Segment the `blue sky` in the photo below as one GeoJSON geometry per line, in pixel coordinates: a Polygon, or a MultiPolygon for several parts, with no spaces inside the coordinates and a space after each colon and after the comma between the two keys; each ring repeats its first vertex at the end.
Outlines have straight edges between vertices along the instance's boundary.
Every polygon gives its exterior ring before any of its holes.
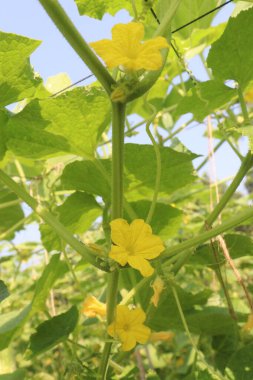
{"type": "MultiPolygon", "coordinates": [[[[1,6],[0,23],[0,29],[4,31],[19,34],[42,41],[41,45],[33,54],[31,58],[31,62],[35,69],[42,77],[45,81],[49,76],[55,75],[61,72],[67,72],[73,82],[74,82],[84,77],[90,73],[89,70],[65,40],[49,18],[37,0],[2,0],[1,6]]],[[[120,11],[113,17],[109,15],[105,15],[102,22],[85,16],[79,16],[78,10],[73,0],[60,0],[60,2],[85,39],[89,42],[98,40],[102,38],[110,38],[110,32],[113,25],[120,22],[127,23],[130,19],[127,11],[120,11]]],[[[206,127],[204,125],[194,128],[190,128],[179,135],[181,141],[185,144],[187,148],[198,154],[206,154],[207,150],[207,140],[202,137],[206,127]]],[[[240,163],[238,159],[228,146],[224,146],[220,152],[216,155],[217,164],[217,173],[219,179],[226,178],[234,174],[238,168],[240,163]]],[[[226,21],[229,17],[234,7],[233,2],[222,9],[216,16],[214,22],[216,24],[226,21]]],[[[194,59],[188,64],[193,72],[199,79],[206,80],[205,73],[198,59],[194,59]]],[[[137,143],[146,143],[149,141],[142,132],[137,139],[137,143]]],[[[242,145],[245,152],[248,147],[245,140],[242,145]]],[[[196,164],[202,160],[196,160],[196,164]]]]}

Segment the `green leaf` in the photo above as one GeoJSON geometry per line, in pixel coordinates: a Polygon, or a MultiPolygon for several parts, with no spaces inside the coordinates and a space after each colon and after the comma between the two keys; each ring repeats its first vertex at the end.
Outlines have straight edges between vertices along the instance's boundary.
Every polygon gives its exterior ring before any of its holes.
{"type": "MultiPolygon", "coordinates": [[[[224,331],[228,335],[233,333],[236,325],[235,324],[228,312],[225,308],[203,306],[207,301],[212,291],[206,290],[202,291],[196,294],[193,294],[185,291],[177,286],[176,288],[182,309],[191,333],[211,335],[224,335],[224,331]],[[197,305],[201,305],[202,309],[198,310],[194,308],[197,305]]],[[[156,331],[162,331],[168,328],[168,326],[173,329],[184,331],[184,329],[172,291],[167,289],[162,295],[157,308],[152,306],[149,313],[149,327],[156,331]]]]}
{"type": "Polygon", "coordinates": [[[16,311],[0,315],[0,350],[6,349],[13,338],[15,334],[19,331],[27,320],[31,311],[32,307],[31,303],[24,308],[24,309],[20,311],[16,311]]]}
{"type": "MultiPolygon", "coordinates": [[[[183,214],[181,210],[164,203],[159,203],[159,201],[156,205],[154,214],[152,218],[151,224],[152,228],[154,234],[158,234],[163,239],[168,239],[176,234],[181,223],[183,214]]],[[[150,201],[140,200],[141,201],[131,203],[132,208],[135,212],[138,218],[146,219],[151,203],[150,201]]],[[[126,214],[124,218],[128,219],[126,214]]]]}
{"type": "Polygon", "coordinates": [[[20,369],[12,373],[0,375],[0,380],[24,380],[26,376],[24,375],[26,375],[26,371],[24,369],[20,369]]]}
{"type": "MultiPolygon", "coordinates": [[[[216,0],[202,1],[204,0],[182,0],[180,5],[172,21],[172,30],[174,30],[193,20],[197,18],[201,15],[207,12],[216,6],[217,4],[216,0]]],[[[179,34],[185,38],[188,38],[193,30],[194,29],[201,29],[206,28],[210,25],[214,15],[213,13],[197,21],[183,29],[178,32],[179,34]]]]}
{"type": "Polygon", "coordinates": [[[42,243],[45,248],[48,252],[54,251],[61,251],[62,249],[62,241],[58,234],[47,224],[40,224],[39,231],[40,229],[41,239],[42,243]]]}
{"type": "MultiPolygon", "coordinates": [[[[228,234],[223,236],[230,255],[233,259],[235,259],[246,256],[253,256],[253,240],[249,237],[244,235],[236,234],[228,234]]],[[[190,264],[194,265],[199,264],[204,266],[209,265],[211,269],[215,269],[216,265],[212,250],[209,244],[205,244],[197,248],[196,252],[192,256],[190,260],[190,264]]],[[[219,261],[220,265],[226,263],[223,253],[219,253],[219,261]]],[[[220,252],[220,250],[217,243],[214,243],[214,247],[216,252],[220,252]]]]}
{"type": "MultiPolygon", "coordinates": [[[[92,195],[86,193],[80,192],[76,192],[68,197],[64,203],[60,206],[54,209],[54,213],[59,214],[59,221],[73,233],[82,233],[86,231],[97,218],[101,215],[102,211],[100,206],[92,195]]],[[[44,246],[49,252],[53,250],[61,251],[62,247],[62,242],[59,236],[51,227],[46,224],[41,224],[40,229],[42,242],[44,246]]]]}
{"type": "Polygon", "coordinates": [[[2,301],[9,296],[9,293],[7,287],[3,281],[1,279],[0,281],[0,302],[2,301]]]}
{"type": "Polygon", "coordinates": [[[8,135],[8,148],[13,151],[16,155],[31,158],[40,158],[65,152],[87,157],[93,157],[95,149],[97,145],[97,141],[109,121],[109,101],[107,96],[103,90],[94,87],[89,89],[81,88],[77,88],[57,97],[43,100],[35,100],[31,102],[25,107],[23,111],[12,117],[8,124],[7,137],[8,135]]]}
{"type": "Polygon", "coordinates": [[[6,126],[9,118],[9,115],[7,111],[3,110],[0,109],[0,161],[4,158],[6,151],[6,138],[5,134],[6,130],[6,126]]]}
{"type": "Polygon", "coordinates": [[[253,376],[253,343],[251,343],[242,348],[236,352],[232,355],[229,362],[227,366],[227,369],[229,374],[232,372],[230,379],[237,380],[252,380],[253,376]]]}
{"type": "Polygon", "coordinates": [[[76,161],[66,166],[61,177],[61,181],[63,189],[83,191],[87,193],[92,194],[98,195],[107,200],[111,199],[110,198],[110,182],[111,162],[108,160],[98,160],[92,161],[87,160],[83,161],[76,161]],[[102,166],[100,171],[98,166],[102,166]]]}
{"type": "Polygon", "coordinates": [[[69,335],[75,328],[77,324],[78,320],[78,310],[76,306],[72,306],[68,311],[50,319],[46,321],[39,325],[36,329],[36,333],[30,337],[30,343],[29,348],[32,353],[32,357],[33,357],[47,351],[61,342],[67,339],[69,335]]]}
{"type": "Polygon", "coordinates": [[[0,315],[0,350],[6,349],[13,338],[26,322],[33,314],[38,312],[40,309],[44,308],[45,302],[56,280],[64,275],[68,269],[66,264],[60,260],[60,254],[56,255],[53,255],[49,263],[46,267],[36,285],[34,296],[32,302],[27,305],[24,309],[20,311],[16,311],[0,315]]]}
{"type": "Polygon", "coordinates": [[[253,65],[253,51],[251,47],[253,31],[253,8],[248,9],[248,10],[240,12],[236,18],[230,18],[226,28],[221,38],[214,43],[211,48],[207,60],[208,65],[212,70],[214,76],[220,80],[234,80],[238,82],[242,89],[246,87],[246,86],[253,77],[252,67],[253,65]]]}
{"type": "Polygon", "coordinates": [[[34,314],[39,310],[43,309],[45,305],[46,300],[49,294],[49,293],[57,279],[61,278],[68,270],[68,266],[65,262],[60,260],[60,254],[56,254],[51,257],[51,259],[49,263],[44,270],[39,280],[37,281],[34,296],[32,302],[32,310],[34,314]]]}
{"type": "Polygon", "coordinates": [[[237,96],[237,91],[229,87],[218,81],[212,80],[204,82],[198,84],[197,88],[192,88],[187,94],[187,96],[182,99],[177,108],[176,113],[177,116],[188,113],[192,113],[197,121],[201,121],[208,115],[213,113],[217,110],[223,107],[230,101],[237,96]]]}
{"type": "Polygon", "coordinates": [[[59,219],[61,223],[67,227],[71,232],[76,233],[82,233],[86,231],[90,226],[101,214],[102,210],[100,206],[92,195],[86,193],[80,192],[76,192],[69,196],[63,204],[56,209],[59,214],[59,219]]]}
{"type": "MultiPolygon", "coordinates": [[[[24,214],[17,197],[14,193],[11,192],[7,189],[0,186],[0,218],[1,222],[0,227],[0,234],[5,232],[10,228],[16,224],[20,222],[21,222],[24,217],[24,214]],[[14,202],[17,201],[17,204],[9,205],[9,202],[14,202]]],[[[6,237],[9,238],[13,238],[15,234],[16,233],[11,233],[6,237]]],[[[18,231],[22,228],[22,224],[15,229],[15,231],[18,231]]]]}
{"type": "MultiPolygon", "coordinates": [[[[129,180],[129,184],[126,188],[126,195],[128,200],[133,200],[134,201],[140,198],[147,198],[152,196],[156,177],[156,159],[153,146],[149,145],[127,144],[125,146],[125,164],[126,174],[129,180]]],[[[161,163],[162,169],[161,174],[160,193],[170,194],[182,187],[194,181],[192,160],[198,156],[192,153],[181,153],[167,147],[160,147],[161,159],[161,163]]]]}
{"type": "Polygon", "coordinates": [[[41,79],[36,78],[28,59],[35,49],[39,46],[41,42],[21,36],[0,31],[0,106],[4,106],[18,101],[27,97],[32,97],[34,94],[37,86],[41,83],[41,79]]]}
{"type": "MultiPolygon", "coordinates": [[[[92,0],[75,0],[75,2],[78,8],[80,15],[85,15],[91,17],[96,18],[101,20],[105,14],[106,13],[113,15],[124,8],[125,9],[132,12],[132,6],[131,1],[127,0],[108,0],[106,1],[102,0],[98,0],[95,2],[92,0]]],[[[136,5],[137,3],[139,10],[140,8],[141,0],[135,0],[136,5]]]]}

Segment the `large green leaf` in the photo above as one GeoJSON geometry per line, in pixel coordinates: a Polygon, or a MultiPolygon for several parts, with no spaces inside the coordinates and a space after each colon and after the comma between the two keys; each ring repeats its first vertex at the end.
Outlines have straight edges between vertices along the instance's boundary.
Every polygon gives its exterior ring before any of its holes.
{"type": "Polygon", "coordinates": [[[86,160],[84,161],[76,161],[66,166],[61,177],[61,181],[63,189],[76,190],[83,191],[88,193],[98,195],[108,200],[110,199],[110,194],[111,162],[108,160],[102,160],[90,161],[86,160]]]}
{"type": "Polygon", "coordinates": [[[201,121],[208,115],[223,107],[230,101],[237,96],[237,91],[229,87],[218,81],[214,80],[210,80],[205,82],[199,83],[197,88],[194,88],[190,90],[186,97],[181,100],[176,111],[177,116],[188,113],[192,113],[197,121],[201,121]]]}
{"type": "Polygon", "coordinates": [[[40,100],[34,100],[27,105],[22,112],[12,117],[8,124],[8,129],[7,133],[8,139],[8,148],[13,151],[16,155],[31,158],[35,158],[46,157],[58,153],[67,152],[83,156],[93,157],[97,142],[99,137],[109,121],[109,101],[104,91],[95,87],[90,89],[78,88],[67,92],[55,98],[40,100]]]}
{"type": "Polygon", "coordinates": [[[253,8],[248,9],[248,10],[240,12],[236,18],[230,18],[226,28],[221,38],[214,43],[211,48],[207,60],[208,66],[211,68],[215,77],[221,80],[234,80],[238,82],[243,89],[253,77],[252,67],[253,63],[252,37],[253,33],[253,8]]]}
{"type": "MultiPolygon", "coordinates": [[[[140,197],[145,198],[152,196],[156,177],[156,159],[153,146],[149,145],[127,144],[125,146],[125,164],[126,174],[129,179],[129,183],[126,189],[126,195],[128,199],[134,201],[140,198],[140,197]]],[[[170,194],[182,187],[194,181],[192,160],[198,156],[192,153],[181,153],[167,147],[160,148],[162,169],[161,173],[160,192],[163,193],[170,194]]]]}
{"type": "Polygon", "coordinates": [[[21,36],[0,31],[0,106],[4,106],[18,101],[27,97],[31,97],[35,92],[37,86],[41,83],[40,79],[36,78],[28,59],[31,54],[40,44],[41,42],[21,36]]]}
{"type": "Polygon", "coordinates": [[[252,380],[253,376],[253,343],[250,343],[236,352],[232,356],[229,361],[227,371],[229,375],[230,373],[229,379],[234,380],[252,380]]]}
{"type": "Polygon", "coordinates": [[[29,348],[31,351],[33,356],[40,354],[50,349],[61,342],[67,339],[69,335],[75,328],[78,321],[78,310],[75,305],[73,306],[66,312],[58,315],[46,321],[39,325],[36,329],[36,333],[30,337],[30,343],[29,348]]]}
{"type": "Polygon", "coordinates": [[[13,338],[26,322],[33,314],[37,312],[44,307],[47,298],[56,280],[64,275],[68,269],[66,264],[60,260],[60,255],[53,255],[49,263],[46,267],[37,283],[33,299],[24,309],[20,311],[16,311],[0,315],[0,350],[6,349],[13,338]]]}
{"type": "MultiPolygon", "coordinates": [[[[5,232],[10,228],[17,223],[22,222],[20,221],[24,218],[24,214],[17,197],[14,193],[11,192],[7,189],[0,186],[0,222],[1,220],[0,229],[0,234],[5,232]]],[[[18,225],[20,226],[17,226],[16,231],[20,230],[22,227],[22,225],[18,225]]],[[[14,237],[14,233],[10,233],[8,237],[9,238],[10,238],[14,237]]]]}

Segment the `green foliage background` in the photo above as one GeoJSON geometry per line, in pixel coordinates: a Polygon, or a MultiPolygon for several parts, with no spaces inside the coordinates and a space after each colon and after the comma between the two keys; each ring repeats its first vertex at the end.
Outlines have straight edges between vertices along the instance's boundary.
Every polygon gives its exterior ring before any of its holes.
{"type": "MultiPolygon", "coordinates": [[[[182,145],[177,137],[178,132],[191,126],[192,121],[201,123],[210,117],[214,128],[213,133],[219,147],[226,141],[243,162],[239,141],[245,136],[249,138],[249,158],[252,149],[253,61],[253,7],[240,11],[243,2],[238,2],[238,14],[223,25],[211,26],[213,13],[174,34],[172,41],[179,53],[179,57],[170,49],[168,58],[159,78],[146,95],[128,103],[125,135],[131,138],[131,143],[125,144],[124,181],[125,219],[146,218],[152,201],[156,176],[156,157],[153,145],[136,144],[135,138],[151,116],[150,105],[156,109],[152,132],[158,144],[161,157],[161,177],[158,200],[151,223],[153,232],[161,237],[166,245],[166,259],[173,247],[199,235],[210,215],[210,198],[215,199],[215,186],[210,187],[208,178],[194,170],[192,162],[197,156],[182,145]],[[186,59],[200,55],[210,79],[201,83],[195,80],[187,67],[186,59]],[[182,116],[190,113],[193,117],[177,130],[173,126],[182,116]],[[135,125],[129,122],[131,115],[139,115],[141,122],[135,125]],[[210,50],[206,60],[204,53],[209,46],[210,50]]],[[[70,232],[103,260],[110,244],[109,229],[111,198],[111,115],[110,100],[98,82],[66,91],[56,96],[52,95],[30,65],[29,57],[41,42],[20,36],[0,31],[0,168],[22,186],[70,232]],[[18,107],[12,111],[5,107],[19,101],[18,107]]],[[[86,318],[82,312],[82,304],[87,295],[92,294],[104,302],[107,285],[107,274],[87,263],[86,258],[72,248],[55,230],[33,211],[24,213],[24,202],[0,181],[0,374],[0,380],[95,379],[105,337],[105,323],[95,318],[86,318]],[[41,242],[28,241],[23,244],[14,244],[15,233],[35,223],[39,225],[41,242]]],[[[219,244],[206,240],[203,244],[198,242],[186,251],[185,264],[177,268],[172,258],[162,264],[162,272],[167,280],[157,308],[151,304],[153,277],[143,280],[133,269],[123,269],[120,281],[120,297],[124,298],[133,288],[137,289],[131,302],[142,306],[148,315],[146,323],[154,332],[170,331],[175,334],[173,340],[149,343],[144,347],[137,347],[135,354],[123,354],[115,343],[107,379],[136,379],[144,369],[147,379],[186,380],[252,380],[252,332],[241,329],[252,312],[242,287],[225,258],[219,244]],[[189,327],[190,337],[182,322],[181,310],[189,327]],[[231,301],[236,318],[231,317],[231,305],[227,305],[227,296],[231,301]],[[179,308],[173,288],[180,302],[179,308]]],[[[252,260],[253,248],[252,217],[226,231],[224,237],[230,255],[244,280],[250,297],[252,292],[252,260]]],[[[151,3],[161,22],[174,3],[180,3],[170,26],[173,30],[213,8],[220,2],[193,0],[172,1],[158,0],[151,3]]],[[[131,0],[107,1],[75,0],[79,13],[101,20],[105,13],[116,14],[122,7],[135,16],[131,0]]],[[[234,192],[222,214],[222,221],[230,220],[238,214],[250,210],[252,199],[252,162],[244,173],[246,189],[245,193],[234,192]]],[[[157,25],[146,5],[135,0],[136,12],[142,16],[146,29],[146,38],[150,38],[157,25]]],[[[229,185],[228,180],[218,185],[221,198],[229,185]]]]}

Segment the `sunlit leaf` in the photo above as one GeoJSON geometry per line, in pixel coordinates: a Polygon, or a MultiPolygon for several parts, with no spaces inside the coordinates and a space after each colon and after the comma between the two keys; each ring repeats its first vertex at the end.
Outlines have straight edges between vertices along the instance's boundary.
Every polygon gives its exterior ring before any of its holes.
{"type": "Polygon", "coordinates": [[[63,152],[72,153],[82,156],[86,156],[93,157],[95,148],[99,137],[109,121],[109,101],[104,91],[98,88],[85,89],[83,88],[77,88],[55,98],[45,99],[40,101],[36,100],[32,101],[25,107],[23,111],[13,117],[8,124],[8,148],[13,151],[16,155],[31,158],[35,158],[46,157],[57,153],[63,154],[63,152]]]}
{"type": "Polygon", "coordinates": [[[252,69],[253,61],[253,52],[251,48],[249,48],[252,40],[253,28],[253,9],[251,8],[247,10],[240,12],[236,18],[230,18],[226,28],[222,36],[211,47],[207,60],[208,65],[212,70],[215,77],[223,81],[228,80],[234,80],[238,82],[242,88],[245,88],[246,86],[253,77],[252,69]]]}
{"type": "Polygon", "coordinates": [[[40,78],[36,78],[28,59],[35,49],[39,46],[41,42],[21,36],[0,31],[0,106],[4,106],[18,101],[27,97],[31,97],[35,92],[36,88],[41,82],[40,78]]]}

